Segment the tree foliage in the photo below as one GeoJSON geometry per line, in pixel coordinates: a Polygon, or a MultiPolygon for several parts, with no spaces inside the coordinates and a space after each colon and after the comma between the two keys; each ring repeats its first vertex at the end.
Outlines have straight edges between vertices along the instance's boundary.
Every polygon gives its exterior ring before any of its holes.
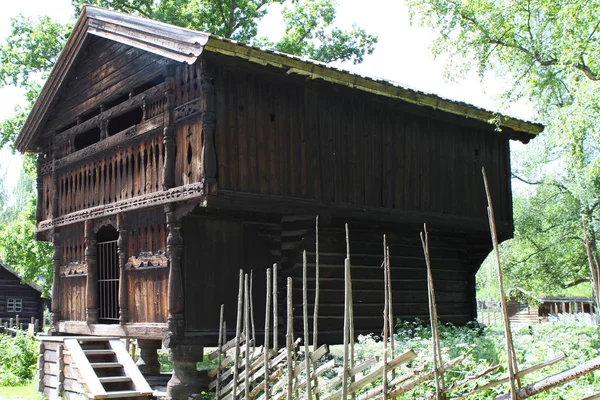
{"type": "Polygon", "coordinates": [[[594,248],[599,222],[598,207],[600,188],[599,128],[600,106],[600,3],[577,0],[509,0],[501,2],[490,0],[407,0],[413,19],[435,28],[437,35],[433,50],[436,55],[449,55],[449,73],[458,79],[474,67],[483,79],[491,72],[504,78],[510,83],[503,95],[507,102],[525,98],[536,108],[536,118],[546,124],[546,132],[529,145],[525,156],[518,165],[515,174],[525,182],[532,184],[530,198],[517,200],[515,209],[516,239],[505,245],[508,274],[523,283],[528,280],[532,289],[556,290],[583,275],[590,276],[583,245],[582,219],[588,223],[594,248]]]}

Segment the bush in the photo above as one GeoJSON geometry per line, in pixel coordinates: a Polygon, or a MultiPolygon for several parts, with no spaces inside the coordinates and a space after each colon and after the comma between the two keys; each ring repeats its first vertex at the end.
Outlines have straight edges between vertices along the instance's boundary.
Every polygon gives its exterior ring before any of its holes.
{"type": "Polygon", "coordinates": [[[4,335],[0,335],[0,386],[14,386],[27,384],[33,377],[36,371],[37,366],[38,346],[38,342],[31,336],[21,332],[18,332],[15,337],[4,335]]]}

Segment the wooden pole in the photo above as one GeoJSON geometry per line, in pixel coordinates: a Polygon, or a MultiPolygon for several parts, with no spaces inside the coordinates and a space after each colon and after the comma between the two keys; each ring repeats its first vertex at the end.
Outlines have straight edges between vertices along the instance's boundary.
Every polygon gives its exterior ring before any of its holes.
{"type": "Polygon", "coordinates": [[[238,303],[237,314],[236,329],[235,342],[233,375],[234,374],[233,380],[232,391],[234,398],[237,391],[237,383],[239,375],[239,367],[240,345],[241,337],[243,308],[244,290],[244,275],[243,270],[240,270],[239,276],[238,295],[238,303]]]}
{"type": "Polygon", "coordinates": [[[306,249],[303,252],[303,316],[304,338],[305,359],[306,379],[306,396],[307,400],[312,400],[312,391],[310,375],[310,369],[311,365],[310,358],[309,333],[308,312],[308,303],[307,280],[307,258],[306,249]]]}
{"type": "Polygon", "coordinates": [[[350,303],[349,285],[350,279],[350,261],[347,257],[345,260],[345,292],[344,315],[343,354],[342,386],[342,399],[347,400],[348,389],[349,367],[349,352],[350,330],[350,315],[349,311],[350,303]]]}
{"type": "MultiPolygon", "coordinates": [[[[244,309],[244,327],[246,340],[245,347],[245,359],[244,390],[245,400],[249,400],[250,372],[250,350],[251,352],[250,344],[251,340],[249,340],[250,334],[250,303],[249,282],[249,278],[248,274],[245,274],[244,281],[245,294],[244,309]]],[[[234,397],[236,394],[234,391],[233,393],[234,397]]]]}
{"type": "MultiPolygon", "coordinates": [[[[390,344],[391,357],[393,360],[395,356],[394,329],[393,304],[393,298],[391,282],[392,281],[391,272],[391,262],[390,251],[389,246],[386,245],[386,251],[385,258],[387,262],[385,266],[387,272],[388,280],[387,284],[388,296],[388,317],[390,344]]],[[[395,368],[392,372],[392,379],[394,379],[396,373],[395,368]]]]}
{"type": "Polygon", "coordinates": [[[217,380],[215,392],[216,398],[218,400],[220,399],[221,381],[221,373],[222,365],[221,367],[222,359],[223,333],[224,327],[223,328],[224,320],[224,304],[222,304],[220,310],[219,328],[218,347],[218,353],[217,376],[217,380]]]}
{"type": "MultiPolygon", "coordinates": [[[[353,305],[352,285],[351,274],[350,249],[349,231],[349,227],[347,223],[345,224],[346,236],[347,259],[348,265],[348,302],[349,324],[349,347],[350,357],[349,368],[354,368],[355,363],[354,356],[354,328],[353,305]]],[[[355,380],[354,375],[350,374],[350,381],[352,384],[355,380]]],[[[350,397],[354,400],[356,397],[354,392],[352,392],[350,397]]]]}
{"type": "Polygon", "coordinates": [[[264,400],[270,400],[270,388],[269,384],[270,374],[269,368],[270,368],[269,362],[270,346],[269,340],[270,336],[270,322],[272,290],[272,284],[271,269],[267,269],[266,274],[267,283],[266,294],[265,321],[264,344],[264,400]]]}
{"type": "Polygon", "coordinates": [[[439,366],[443,365],[438,327],[438,321],[434,290],[428,242],[428,233],[426,225],[424,223],[424,231],[420,234],[426,263],[427,273],[428,297],[430,320],[432,336],[432,349],[434,369],[434,378],[436,390],[435,396],[436,400],[440,400],[443,396],[444,384],[444,380],[443,371],[438,371],[439,366]]]}
{"type": "Polygon", "coordinates": [[[387,360],[387,349],[388,333],[389,325],[388,327],[389,309],[388,281],[387,260],[387,239],[385,234],[383,237],[384,261],[384,303],[383,320],[384,318],[383,327],[383,369],[382,373],[383,377],[383,387],[382,396],[383,400],[387,400],[388,387],[387,360]]]}
{"type": "Polygon", "coordinates": [[[294,371],[292,349],[293,351],[293,314],[292,291],[292,278],[288,276],[287,283],[287,333],[286,337],[287,341],[286,343],[287,355],[287,399],[293,399],[293,389],[294,371]]]}
{"type": "Polygon", "coordinates": [[[488,182],[484,166],[482,172],[487,197],[488,205],[488,216],[496,263],[500,294],[500,298],[502,311],[506,342],[507,360],[511,398],[513,400],[517,400],[517,385],[515,375],[518,370],[514,349],[505,293],[503,286],[503,281],[499,251],[492,200],[488,182]]]}
{"type": "Polygon", "coordinates": [[[315,229],[315,296],[314,303],[313,326],[313,352],[317,350],[318,344],[318,320],[319,298],[319,289],[320,291],[319,282],[320,277],[319,268],[319,218],[317,214],[316,218],[315,229]]]}
{"type": "Polygon", "coordinates": [[[252,348],[254,352],[256,345],[256,338],[255,323],[254,319],[253,298],[253,272],[251,269],[250,273],[249,296],[249,312],[251,325],[252,339],[253,341],[252,348]]]}
{"type": "Polygon", "coordinates": [[[279,348],[278,343],[278,266],[275,262],[273,265],[273,347],[276,351],[279,348]]]}

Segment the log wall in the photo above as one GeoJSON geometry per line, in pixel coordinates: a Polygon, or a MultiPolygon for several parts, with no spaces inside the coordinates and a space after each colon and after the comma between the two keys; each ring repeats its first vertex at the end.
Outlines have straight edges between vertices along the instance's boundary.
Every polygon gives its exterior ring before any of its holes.
{"type": "Polygon", "coordinates": [[[470,123],[458,117],[447,117],[430,109],[414,106],[334,85],[281,75],[266,69],[225,65],[225,61],[218,59],[215,75],[217,102],[217,127],[216,142],[220,188],[236,191],[314,199],[329,203],[348,203],[405,210],[440,213],[486,219],[486,203],[480,168],[485,165],[492,187],[497,220],[512,222],[510,187],[508,139],[494,131],[492,125],[470,123]]]}

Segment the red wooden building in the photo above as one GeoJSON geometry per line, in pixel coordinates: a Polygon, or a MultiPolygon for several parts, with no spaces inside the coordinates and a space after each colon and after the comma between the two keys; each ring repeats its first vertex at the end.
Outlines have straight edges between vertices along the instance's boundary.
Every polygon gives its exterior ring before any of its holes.
{"type": "MultiPolygon", "coordinates": [[[[500,129],[487,121],[497,117],[488,111],[388,82],[355,75],[312,61],[249,46],[226,39],[112,11],[87,6],[83,12],[15,143],[19,151],[39,153],[37,238],[54,243],[54,329],[61,334],[125,336],[144,339],[142,350],[150,352],[164,341],[176,366],[169,394],[175,398],[192,389],[179,381],[189,381],[205,345],[215,345],[220,303],[226,303],[227,327],[235,327],[235,289],[239,269],[253,270],[258,278],[273,263],[279,263],[279,278],[300,276],[300,252],[306,248],[314,268],[314,216],[321,216],[321,341],[338,342],[342,331],[344,223],[350,223],[357,333],[380,331],[383,299],[381,236],[387,232],[391,248],[395,314],[402,318],[427,317],[426,272],[418,235],[424,221],[428,223],[440,318],[460,324],[476,318],[474,275],[491,248],[481,167],[485,167],[490,180],[501,241],[513,233],[509,140],[527,142],[544,128],[540,125],[505,117],[497,118],[500,129]]],[[[259,310],[264,292],[257,283],[255,305],[259,310]]]]}

